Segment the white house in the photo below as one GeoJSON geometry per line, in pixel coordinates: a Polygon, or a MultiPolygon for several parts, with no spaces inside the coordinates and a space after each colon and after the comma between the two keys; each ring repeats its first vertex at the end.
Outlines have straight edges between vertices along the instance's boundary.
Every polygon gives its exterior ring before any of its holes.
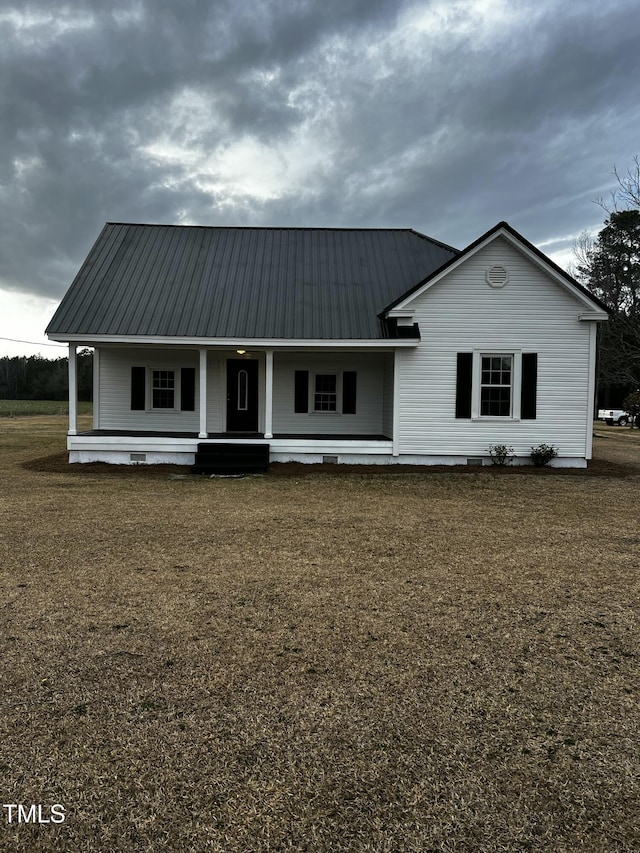
{"type": "Polygon", "coordinates": [[[466,464],[488,459],[491,444],[513,446],[517,462],[528,463],[532,447],[551,443],[559,449],[556,465],[583,467],[591,456],[597,322],[608,319],[606,307],[506,223],[501,222],[461,252],[409,229],[228,228],[107,223],[47,328],[48,338],[69,343],[70,413],[68,444],[70,462],[159,463],[196,464],[211,471],[240,465],[252,454],[257,467],[275,461],[405,464],[466,464]],[[77,431],[76,349],[89,346],[95,348],[93,430],[77,431]]]}

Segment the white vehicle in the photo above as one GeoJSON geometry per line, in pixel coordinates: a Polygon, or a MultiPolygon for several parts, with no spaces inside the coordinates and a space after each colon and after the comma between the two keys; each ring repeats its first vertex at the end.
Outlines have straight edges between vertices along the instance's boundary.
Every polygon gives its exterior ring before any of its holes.
{"type": "Polygon", "coordinates": [[[598,411],[598,420],[604,420],[608,425],[612,425],[616,424],[622,426],[626,426],[629,422],[630,418],[628,413],[621,409],[602,409],[598,411]]]}

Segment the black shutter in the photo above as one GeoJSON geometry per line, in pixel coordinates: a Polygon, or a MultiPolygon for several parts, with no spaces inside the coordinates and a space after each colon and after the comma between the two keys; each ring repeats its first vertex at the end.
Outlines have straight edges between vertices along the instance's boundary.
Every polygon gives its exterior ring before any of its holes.
{"type": "Polygon", "coordinates": [[[143,366],[131,366],[131,410],[145,410],[146,405],[146,368],[143,366]]]}
{"type": "Polygon", "coordinates": [[[355,371],[343,371],[343,401],[342,410],[343,414],[356,414],[356,395],[357,375],[355,371]]]}
{"type": "Polygon", "coordinates": [[[181,368],[181,379],[180,396],[181,400],[180,407],[182,411],[195,411],[195,368],[181,368]]]}
{"type": "Polygon", "coordinates": [[[308,393],[309,375],[307,370],[295,370],[294,413],[308,413],[308,393]]]}
{"type": "Polygon", "coordinates": [[[536,353],[522,353],[522,360],[521,401],[521,419],[536,419],[537,379],[537,363],[538,357],[536,353]]]}
{"type": "Polygon", "coordinates": [[[473,353],[457,353],[456,399],[455,418],[471,418],[472,385],[472,371],[473,353]]]}

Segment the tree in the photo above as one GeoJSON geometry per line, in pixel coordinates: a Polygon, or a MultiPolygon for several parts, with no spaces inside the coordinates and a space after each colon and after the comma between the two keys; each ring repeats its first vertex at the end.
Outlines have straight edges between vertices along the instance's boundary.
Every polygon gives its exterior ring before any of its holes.
{"type": "Polygon", "coordinates": [[[607,205],[602,198],[597,199],[597,203],[609,214],[613,211],[618,211],[621,204],[628,208],[640,208],[640,158],[637,154],[633,159],[633,165],[628,168],[625,175],[621,175],[615,166],[612,174],[615,176],[618,186],[610,193],[611,197],[611,205],[607,205]]]}
{"type": "Polygon", "coordinates": [[[640,160],[636,156],[633,167],[624,177],[614,170],[619,186],[612,194],[613,209],[609,209],[602,201],[597,201],[609,212],[604,227],[594,240],[583,234],[575,247],[577,279],[602,301],[611,311],[610,322],[600,324],[598,375],[599,385],[608,404],[612,404],[609,396],[620,398],[640,386],[640,208],[640,160]],[[636,205],[627,209],[619,209],[622,204],[636,205]]]}
{"type": "Polygon", "coordinates": [[[612,211],[594,242],[583,235],[578,244],[578,275],[582,282],[615,314],[624,314],[630,317],[640,318],[640,210],[612,211]]]}
{"type": "MultiPolygon", "coordinates": [[[[0,358],[0,399],[66,400],[68,396],[68,361],[66,357],[50,360],[38,355],[29,357],[21,356],[0,358]]],[[[85,347],[77,353],[78,396],[79,400],[88,401],[92,399],[93,352],[85,347]]]]}

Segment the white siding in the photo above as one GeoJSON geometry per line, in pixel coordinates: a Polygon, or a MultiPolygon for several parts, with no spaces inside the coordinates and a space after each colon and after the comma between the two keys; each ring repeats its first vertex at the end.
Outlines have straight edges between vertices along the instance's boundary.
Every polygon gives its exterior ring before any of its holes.
{"type": "Polygon", "coordinates": [[[364,434],[377,435],[383,433],[383,380],[387,356],[382,353],[274,353],[273,411],[273,433],[314,434],[364,434]],[[312,412],[301,414],[294,413],[294,370],[308,370],[310,387],[313,391],[313,373],[340,373],[344,371],[357,371],[357,402],[355,414],[321,413],[312,412]]]}
{"type": "Polygon", "coordinates": [[[100,391],[99,422],[95,428],[110,429],[151,430],[160,432],[185,431],[197,431],[199,423],[198,412],[198,353],[192,350],[144,349],[126,349],[102,347],[100,351],[99,368],[99,387],[100,391]],[[196,371],[196,395],[194,412],[154,411],[131,411],[131,369],[134,365],[157,369],[172,369],[179,372],[182,367],[193,367],[196,371]]]}
{"type": "Polygon", "coordinates": [[[398,440],[400,454],[414,454],[475,456],[486,455],[490,444],[512,445],[517,455],[528,455],[532,446],[544,443],[557,445],[561,457],[584,457],[587,452],[587,426],[592,403],[588,398],[590,323],[577,320],[584,306],[502,238],[498,238],[421,295],[412,304],[421,333],[421,344],[415,349],[398,352],[400,424],[398,440]],[[518,421],[510,419],[455,419],[456,353],[475,351],[506,353],[520,351],[538,353],[537,419],[518,421]],[[506,265],[510,278],[504,288],[490,288],[485,280],[485,271],[494,264],[506,265]]]}
{"type": "MultiPolygon", "coordinates": [[[[383,353],[308,353],[304,354],[274,353],[273,432],[312,434],[383,434],[383,407],[392,408],[392,379],[391,356],[383,353]],[[357,374],[357,401],[356,414],[322,413],[294,414],[294,373],[296,369],[309,369],[311,379],[315,372],[340,373],[345,370],[354,370],[357,374]]],[[[199,358],[197,350],[163,349],[101,348],[99,363],[100,405],[95,428],[107,429],[198,432],[199,428],[199,358]],[[132,411],[130,407],[131,368],[134,364],[154,369],[172,369],[179,371],[181,367],[193,367],[196,371],[195,412],[132,411]]],[[[228,351],[209,351],[207,358],[207,430],[211,433],[225,432],[226,359],[238,356],[228,351]]],[[[264,366],[262,354],[256,354],[260,363],[260,430],[264,422],[264,366]]]]}

